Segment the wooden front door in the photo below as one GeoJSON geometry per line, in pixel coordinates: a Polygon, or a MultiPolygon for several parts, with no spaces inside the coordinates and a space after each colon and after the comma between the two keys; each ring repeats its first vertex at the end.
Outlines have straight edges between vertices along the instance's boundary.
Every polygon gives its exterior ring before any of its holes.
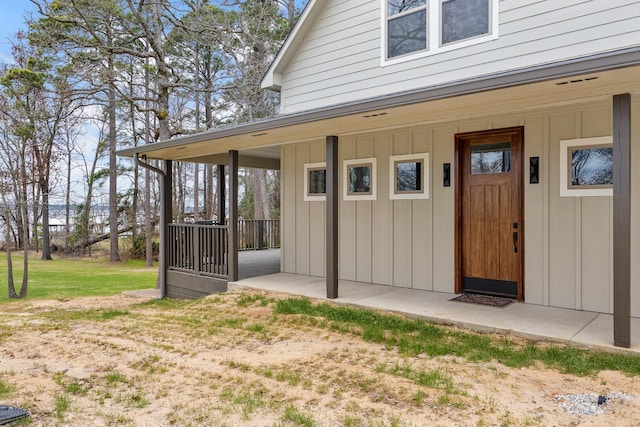
{"type": "Polygon", "coordinates": [[[523,127],[461,134],[456,135],[457,171],[456,190],[457,210],[456,221],[456,273],[457,279],[456,292],[469,292],[510,297],[523,300],[523,202],[522,146],[523,142],[523,127]]]}

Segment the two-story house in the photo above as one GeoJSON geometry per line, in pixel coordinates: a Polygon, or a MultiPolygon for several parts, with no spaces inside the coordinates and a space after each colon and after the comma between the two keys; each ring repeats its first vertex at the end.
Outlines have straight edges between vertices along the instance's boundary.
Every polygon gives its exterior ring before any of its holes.
{"type": "MultiPolygon", "coordinates": [[[[615,345],[629,346],[630,316],[640,316],[640,271],[632,261],[640,252],[640,198],[630,196],[640,185],[640,74],[640,0],[311,0],[263,79],[263,86],[281,92],[281,115],[266,120],[126,150],[122,154],[169,160],[227,164],[233,172],[239,165],[273,167],[278,164],[282,172],[282,272],[326,277],[328,298],[337,296],[339,279],[452,293],[473,292],[507,296],[527,303],[614,314],[615,345]]],[[[234,236],[232,207],[229,225],[230,240],[234,236]]]]}

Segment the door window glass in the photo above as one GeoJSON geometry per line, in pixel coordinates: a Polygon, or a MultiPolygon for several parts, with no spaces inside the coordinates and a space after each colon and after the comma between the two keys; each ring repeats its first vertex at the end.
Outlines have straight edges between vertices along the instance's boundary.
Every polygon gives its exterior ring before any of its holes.
{"type": "Polygon", "coordinates": [[[511,160],[511,146],[508,141],[503,143],[485,144],[471,145],[471,174],[490,174],[510,172],[511,160]]]}

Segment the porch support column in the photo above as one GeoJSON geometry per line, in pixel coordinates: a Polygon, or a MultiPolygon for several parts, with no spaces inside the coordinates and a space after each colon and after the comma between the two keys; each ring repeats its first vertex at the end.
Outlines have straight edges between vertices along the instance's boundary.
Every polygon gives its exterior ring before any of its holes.
{"type": "Polygon", "coordinates": [[[228,233],[228,271],[229,281],[238,281],[238,151],[234,150],[230,150],[228,163],[229,169],[229,220],[227,225],[228,233]]]}
{"type": "Polygon", "coordinates": [[[631,94],[621,94],[613,96],[613,261],[614,265],[613,278],[614,346],[629,348],[631,333],[631,259],[630,254],[631,242],[630,238],[631,226],[631,182],[630,178],[631,170],[631,94]]]}
{"type": "Polygon", "coordinates": [[[326,284],[327,298],[334,299],[338,297],[338,282],[339,278],[338,265],[339,230],[338,211],[339,196],[338,179],[338,136],[327,136],[326,139],[326,284]]]}
{"type": "Polygon", "coordinates": [[[216,208],[217,224],[225,224],[226,220],[226,190],[225,169],[225,165],[217,165],[217,185],[218,195],[217,199],[216,208]]]}
{"type": "Polygon", "coordinates": [[[159,254],[159,269],[160,273],[159,282],[161,298],[165,298],[167,291],[167,272],[169,264],[168,262],[170,254],[169,253],[171,246],[167,240],[169,224],[172,222],[173,192],[173,173],[171,160],[165,160],[164,165],[164,174],[161,175],[161,187],[160,216],[159,233],[161,250],[159,254]]]}

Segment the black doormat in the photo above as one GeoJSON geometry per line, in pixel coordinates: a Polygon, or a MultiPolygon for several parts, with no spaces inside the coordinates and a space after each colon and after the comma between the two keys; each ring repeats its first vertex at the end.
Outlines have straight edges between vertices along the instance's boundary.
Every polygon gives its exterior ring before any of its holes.
{"type": "Polygon", "coordinates": [[[25,418],[29,416],[28,412],[22,409],[16,407],[5,405],[0,405],[0,425],[5,425],[21,419],[25,418]]]}
{"type": "Polygon", "coordinates": [[[460,295],[450,300],[450,301],[454,301],[468,303],[484,305],[496,307],[503,308],[511,304],[516,300],[512,299],[492,296],[467,293],[464,293],[460,295]]]}

